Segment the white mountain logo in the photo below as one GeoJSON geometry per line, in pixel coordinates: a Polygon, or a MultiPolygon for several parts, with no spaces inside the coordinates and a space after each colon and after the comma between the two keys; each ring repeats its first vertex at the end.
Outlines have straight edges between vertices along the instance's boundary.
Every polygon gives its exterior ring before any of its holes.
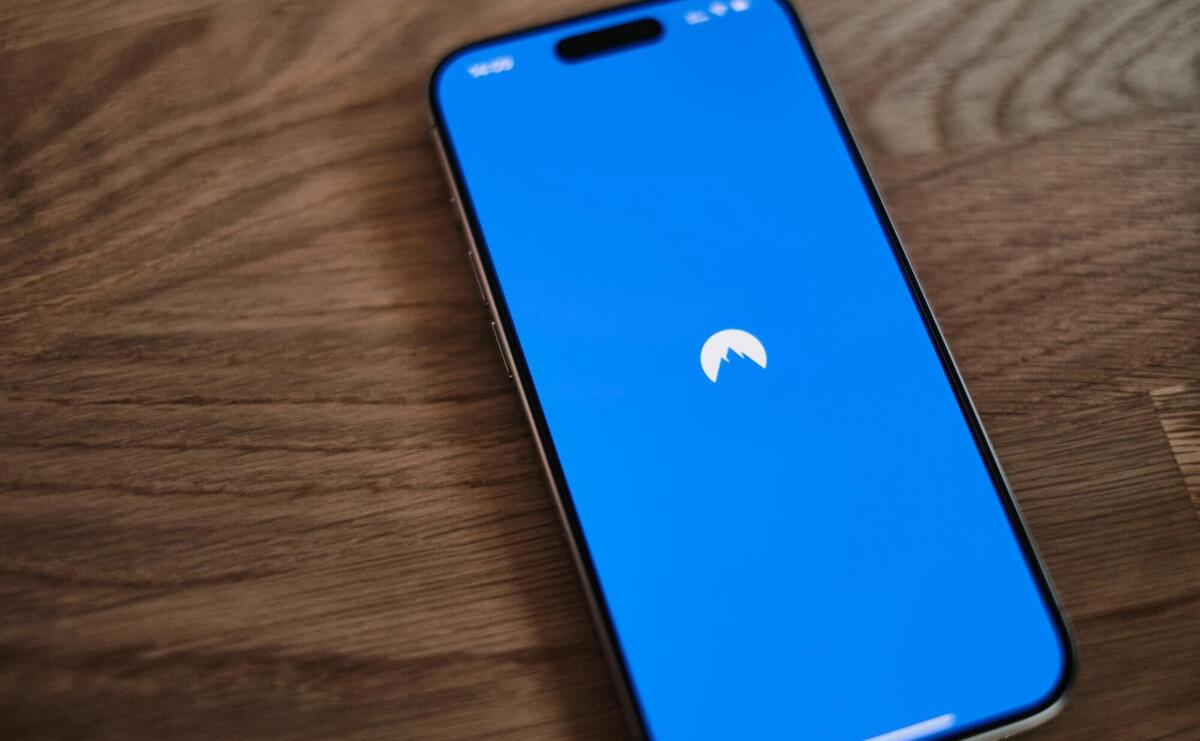
{"type": "Polygon", "coordinates": [[[767,367],[767,356],[765,348],[759,340],[748,332],[737,329],[725,329],[714,334],[705,342],[700,354],[700,363],[705,374],[713,384],[717,382],[721,364],[728,361],[728,354],[731,350],[740,357],[748,358],[764,369],[767,367]]]}

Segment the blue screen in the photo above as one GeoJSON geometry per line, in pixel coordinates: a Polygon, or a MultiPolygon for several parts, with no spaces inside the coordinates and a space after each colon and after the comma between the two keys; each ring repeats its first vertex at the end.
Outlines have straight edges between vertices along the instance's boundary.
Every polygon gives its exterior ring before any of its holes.
{"type": "Polygon", "coordinates": [[[1067,663],[1063,636],[997,490],[788,10],[771,0],[728,3],[653,3],[471,47],[449,58],[434,79],[434,96],[447,140],[545,422],[644,722],[658,739],[799,738],[847,740],[941,738],[1039,708],[1057,692],[1067,663]],[[553,49],[563,37],[650,16],[663,24],[659,41],[568,64],[553,49]]]}

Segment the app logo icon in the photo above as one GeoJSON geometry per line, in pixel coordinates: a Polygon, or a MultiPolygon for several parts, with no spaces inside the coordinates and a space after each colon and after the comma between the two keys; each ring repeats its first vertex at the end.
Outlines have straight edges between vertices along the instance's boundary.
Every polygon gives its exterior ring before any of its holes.
{"type": "Polygon", "coordinates": [[[725,329],[714,334],[704,343],[700,355],[700,363],[705,374],[713,384],[717,382],[721,364],[728,361],[728,353],[732,351],[742,358],[748,358],[763,369],[767,368],[767,356],[765,348],[757,338],[748,332],[738,329],[725,329]]]}

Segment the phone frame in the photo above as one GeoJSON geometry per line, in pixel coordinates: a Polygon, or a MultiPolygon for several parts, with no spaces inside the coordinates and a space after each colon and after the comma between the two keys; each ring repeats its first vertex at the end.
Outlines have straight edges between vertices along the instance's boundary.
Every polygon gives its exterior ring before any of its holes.
{"type": "MultiPolygon", "coordinates": [[[[438,83],[449,64],[459,57],[491,44],[567,29],[573,25],[644,8],[648,11],[675,0],[637,0],[627,3],[490,37],[459,47],[441,59],[431,75],[428,90],[433,137],[469,247],[468,257],[492,317],[492,325],[508,375],[513,379],[530,427],[584,592],[630,728],[638,738],[650,738],[642,710],[586,542],[537,394],[502,291],[445,121],[438,94],[438,83]]],[[[1063,608],[1031,537],[975,407],[859,147],[796,8],[787,0],[756,0],[776,3],[785,11],[853,161],[950,384],[1041,595],[1051,616],[1063,650],[1063,665],[1058,684],[1041,700],[995,720],[960,729],[953,735],[937,737],[942,741],[988,741],[1004,738],[1040,725],[1060,713],[1076,671],[1076,648],[1063,608]]]]}

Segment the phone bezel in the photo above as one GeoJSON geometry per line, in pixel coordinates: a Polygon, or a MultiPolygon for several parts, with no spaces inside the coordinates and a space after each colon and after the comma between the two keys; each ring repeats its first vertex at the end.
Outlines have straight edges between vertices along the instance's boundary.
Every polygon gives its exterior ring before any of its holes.
{"type": "MultiPolygon", "coordinates": [[[[675,0],[637,0],[624,4],[491,37],[459,47],[441,59],[431,75],[428,91],[434,137],[471,247],[469,254],[482,286],[506,364],[518,390],[583,587],[630,726],[639,737],[649,738],[644,711],[637,696],[575,508],[504,297],[447,127],[438,95],[438,83],[448,66],[459,57],[483,47],[528,36],[561,31],[573,25],[670,3],[675,0]]],[[[948,741],[984,741],[1001,738],[1044,723],[1059,712],[1076,671],[1076,647],[1061,604],[1031,537],[959,371],[859,147],[797,10],[786,0],[758,0],[774,2],[784,9],[853,161],[967,423],[1013,531],[1054,624],[1062,648],[1063,664],[1058,683],[1043,699],[991,721],[964,728],[954,735],[938,737],[948,741]]]]}

